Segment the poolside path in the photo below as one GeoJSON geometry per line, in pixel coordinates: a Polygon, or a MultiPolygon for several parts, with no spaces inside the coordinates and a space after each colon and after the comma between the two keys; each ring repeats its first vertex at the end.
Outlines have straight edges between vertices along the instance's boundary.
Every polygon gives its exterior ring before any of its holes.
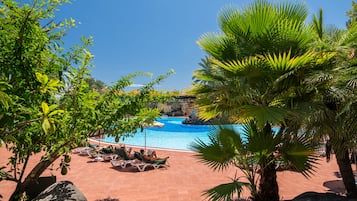
{"type": "MultiPolygon", "coordinates": [[[[150,170],[143,172],[139,172],[131,168],[125,169],[113,168],[110,162],[91,162],[90,158],[73,154],[70,169],[66,176],[62,176],[59,171],[46,171],[44,176],[52,174],[57,175],[57,180],[70,180],[79,188],[90,201],[158,201],[193,201],[206,200],[201,195],[203,191],[221,183],[225,183],[230,181],[229,177],[235,177],[236,169],[229,169],[224,172],[214,172],[195,158],[193,152],[187,152],[167,150],[157,150],[159,157],[169,156],[170,167],[168,169],[150,170]]],[[[342,181],[338,174],[338,167],[333,155],[331,162],[326,163],[323,157],[315,175],[308,180],[300,174],[288,171],[278,173],[279,192],[282,200],[286,200],[291,199],[297,195],[307,191],[325,192],[332,191],[342,193],[344,192],[342,181]]],[[[8,199],[15,186],[13,182],[4,181],[0,183],[0,192],[4,197],[4,201],[8,199]]],[[[9,154],[4,147],[0,147],[0,167],[6,164],[9,154]]],[[[32,168],[39,159],[40,155],[35,155],[28,165],[32,168]]],[[[248,197],[249,193],[244,191],[244,197],[248,197]]],[[[240,175],[241,171],[236,173],[240,175]]]]}

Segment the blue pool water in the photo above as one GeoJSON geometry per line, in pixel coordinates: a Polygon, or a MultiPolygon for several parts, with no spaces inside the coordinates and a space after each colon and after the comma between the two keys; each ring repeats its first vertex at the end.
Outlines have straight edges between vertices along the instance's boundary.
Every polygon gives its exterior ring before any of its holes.
{"type": "MultiPolygon", "coordinates": [[[[146,133],[146,146],[149,147],[165,148],[174,149],[185,150],[189,150],[191,143],[195,141],[195,139],[199,139],[207,143],[209,142],[208,134],[212,127],[207,125],[188,125],[182,124],[183,118],[175,118],[172,117],[168,118],[158,118],[157,121],[163,123],[164,127],[160,128],[156,127],[151,127],[147,128],[142,132],[139,131],[132,137],[125,138],[117,143],[124,143],[128,145],[144,146],[145,142],[145,131],[146,133]]],[[[110,137],[106,136],[104,141],[114,143],[115,141],[114,137],[110,137]]],[[[238,124],[235,128],[239,129],[242,127],[238,124]]]]}

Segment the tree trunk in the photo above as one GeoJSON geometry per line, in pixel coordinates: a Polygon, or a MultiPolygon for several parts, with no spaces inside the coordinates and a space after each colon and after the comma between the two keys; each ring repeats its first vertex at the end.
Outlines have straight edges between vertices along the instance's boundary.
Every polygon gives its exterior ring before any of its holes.
{"type": "Polygon", "coordinates": [[[40,161],[31,171],[28,175],[23,182],[19,182],[17,185],[15,190],[11,196],[9,200],[9,201],[13,201],[20,200],[21,197],[18,196],[20,196],[25,192],[28,187],[37,181],[39,177],[54,161],[58,159],[61,155],[58,154],[58,152],[55,152],[50,155],[49,159],[40,161]]]}
{"type": "Polygon", "coordinates": [[[275,165],[276,164],[272,163],[261,169],[261,174],[260,172],[261,177],[260,180],[259,189],[256,198],[253,198],[254,201],[268,201],[266,200],[273,201],[279,201],[279,194],[278,189],[277,176],[276,172],[275,165]]]}
{"type": "Polygon", "coordinates": [[[347,150],[342,154],[336,154],[336,157],[340,172],[347,192],[347,196],[350,197],[357,198],[357,190],[355,182],[354,174],[353,173],[349,156],[349,152],[347,150]]]}

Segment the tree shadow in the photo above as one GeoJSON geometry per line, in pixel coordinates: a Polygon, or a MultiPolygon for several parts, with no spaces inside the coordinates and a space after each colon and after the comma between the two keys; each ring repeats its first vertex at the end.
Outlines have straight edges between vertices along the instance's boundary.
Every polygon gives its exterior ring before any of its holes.
{"type": "Polygon", "coordinates": [[[112,198],[108,197],[109,198],[100,199],[94,200],[97,201],[118,201],[120,200],[116,198],[112,198]]]}
{"type": "Polygon", "coordinates": [[[54,194],[60,197],[62,199],[56,199],[59,200],[77,200],[75,199],[81,200],[85,198],[85,197],[81,191],[70,181],[61,181],[59,182],[54,184],[47,188],[43,191],[37,196],[32,200],[52,200],[54,194]]]}
{"type": "Polygon", "coordinates": [[[327,181],[323,183],[323,186],[327,187],[328,188],[329,188],[328,192],[333,192],[339,194],[344,194],[345,192],[345,188],[342,180],[334,180],[330,181],[327,181]]]}
{"type": "Polygon", "coordinates": [[[140,171],[136,168],[131,166],[125,167],[127,168],[122,168],[118,166],[119,167],[109,167],[115,170],[120,172],[135,173],[140,173],[140,171]]]}
{"type": "MultiPolygon", "coordinates": [[[[142,172],[138,170],[139,169],[133,166],[127,166],[126,168],[122,168],[119,166],[116,167],[110,167],[113,169],[120,172],[138,173],[142,173],[142,172]]],[[[155,170],[154,167],[146,167],[144,172],[148,171],[155,170]]]]}

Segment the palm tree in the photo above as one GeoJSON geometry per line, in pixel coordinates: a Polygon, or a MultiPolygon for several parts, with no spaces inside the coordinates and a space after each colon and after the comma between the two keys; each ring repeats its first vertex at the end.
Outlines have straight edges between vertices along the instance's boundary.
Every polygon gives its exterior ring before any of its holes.
{"type": "MultiPolygon", "coordinates": [[[[269,130],[272,124],[280,126],[280,130],[284,136],[291,135],[294,140],[298,137],[298,131],[302,125],[305,113],[313,107],[309,102],[314,96],[316,89],[305,80],[314,72],[329,63],[334,55],[328,53],[323,55],[310,51],[310,45],[313,40],[310,29],[304,24],[307,14],[307,8],[301,4],[282,4],[276,5],[263,1],[257,1],[241,11],[232,7],[225,8],[220,14],[219,19],[222,33],[218,34],[209,33],[202,36],[198,42],[202,49],[208,53],[209,69],[194,71],[194,82],[192,91],[197,97],[197,105],[200,117],[207,120],[220,116],[228,116],[238,123],[253,119],[259,130],[269,130]]],[[[262,194],[274,200],[279,200],[277,188],[275,163],[260,163],[263,173],[260,182],[258,199],[263,199],[262,194]]],[[[275,161],[270,154],[266,161],[275,161]]]]}
{"type": "MultiPolygon", "coordinates": [[[[273,200],[279,200],[278,188],[276,177],[276,164],[278,161],[283,162],[306,176],[312,173],[311,168],[314,167],[317,156],[314,154],[315,146],[311,141],[303,135],[291,138],[286,136],[281,132],[274,134],[268,123],[262,131],[258,128],[255,121],[252,120],[243,126],[242,132],[237,132],[232,128],[225,126],[215,129],[210,135],[210,143],[207,144],[199,140],[192,144],[192,149],[198,152],[197,156],[205,163],[215,170],[222,170],[231,165],[241,169],[250,183],[251,196],[254,201],[273,200]],[[256,180],[255,174],[260,173],[259,191],[256,191],[256,180]]],[[[243,186],[248,186],[247,183],[239,182],[237,178],[234,178],[231,183],[224,184],[224,188],[220,185],[209,190],[204,193],[209,196],[211,200],[227,200],[227,198],[232,198],[234,192],[240,193],[243,186]]]]}
{"type": "MultiPolygon", "coordinates": [[[[282,121],[284,111],[280,110],[282,103],[275,95],[285,93],[285,98],[295,96],[304,97],[309,92],[301,92],[302,75],[309,73],[318,55],[307,51],[312,39],[307,28],[303,23],[307,14],[306,8],[301,4],[293,5],[285,4],[278,6],[274,6],[264,1],[258,1],[242,12],[233,8],[229,7],[221,12],[219,20],[223,34],[204,34],[197,43],[209,54],[209,68],[196,70],[194,74],[193,93],[197,95],[198,99],[197,103],[200,116],[207,120],[223,114],[231,114],[231,116],[239,116],[242,120],[253,113],[261,113],[263,109],[267,115],[258,124],[262,126],[267,120],[282,121]],[[272,110],[267,114],[267,108],[272,110]],[[255,106],[261,106],[260,110],[255,106]]],[[[325,59],[320,59],[321,63],[325,59]]]]}
{"type": "Polygon", "coordinates": [[[319,110],[314,110],[306,122],[308,130],[313,130],[317,137],[328,136],[335,152],[337,161],[348,196],[353,197],[357,197],[357,190],[354,177],[351,166],[349,155],[349,150],[355,147],[357,122],[356,94],[357,84],[357,72],[356,68],[357,60],[354,54],[356,48],[357,26],[355,20],[351,20],[347,30],[342,30],[332,27],[324,27],[322,21],[322,9],[318,17],[314,16],[312,29],[316,39],[313,44],[315,51],[319,52],[323,54],[327,52],[333,52],[335,55],[333,61],[326,66],[323,71],[317,71],[310,81],[316,88],[317,85],[319,89],[314,101],[320,105],[319,110]]]}

